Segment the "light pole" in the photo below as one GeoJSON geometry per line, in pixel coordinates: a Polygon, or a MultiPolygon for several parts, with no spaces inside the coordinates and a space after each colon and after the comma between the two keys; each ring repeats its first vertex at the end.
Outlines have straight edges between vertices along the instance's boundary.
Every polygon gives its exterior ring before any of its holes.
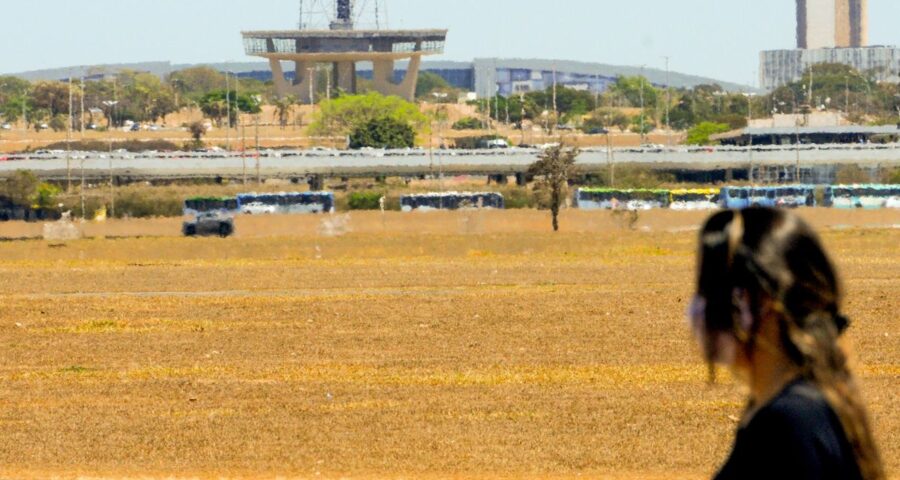
{"type": "MultiPolygon", "coordinates": [[[[115,197],[113,167],[113,144],[112,135],[108,136],[109,148],[108,169],[109,173],[110,201],[110,209],[109,216],[114,219],[115,213],[115,197]]],[[[101,103],[110,109],[116,106],[119,102],[114,100],[112,101],[107,100],[101,103]]]]}
{"type": "MultiPolygon", "coordinates": [[[[0,84],[0,91],[8,86],[6,85],[8,84],[2,83],[4,84],[0,84]]],[[[0,139],[2,139],[2,132],[3,128],[1,126],[0,128],[0,139]]]]}
{"type": "Polygon", "coordinates": [[[229,79],[229,72],[225,71],[226,97],[226,149],[230,155],[231,149],[231,91],[229,79]]]}
{"type": "Polygon", "coordinates": [[[645,67],[643,64],[641,67],[640,84],[640,93],[639,91],[640,99],[640,143],[642,147],[644,145],[645,123],[645,116],[644,93],[644,85],[645,87],[644,72],[645,67]]]}
{"type": "Polygon", "coordinates": [[[667,149],[671,148],[671,139],[670,116],[671,93],[669,64],[670,58],[669,56],[664,56],[666,71],[666,102],[665,109],[667,144],[667,149]]]}
{"type": "Polygon", "coordinates": [[[749,140],[748,145],[749,167],[749,179],[752,185],[754,182],[753,149],[753,134],[751,130],[752,126],[752,101],[753,93],[744,93],[743,95],[747,98],[748,104],[748,108],[747,131],[749,140]]]}
{"type": "Polygon", "coordinates": [[[259,125],[259,112],[261,109],[262,97],[258,95],[253,97],[257,107],[257,112],[255,115],[255,142],[256,164],[257,183],[261,186],[260,157],[260,148],[259,125]]]}

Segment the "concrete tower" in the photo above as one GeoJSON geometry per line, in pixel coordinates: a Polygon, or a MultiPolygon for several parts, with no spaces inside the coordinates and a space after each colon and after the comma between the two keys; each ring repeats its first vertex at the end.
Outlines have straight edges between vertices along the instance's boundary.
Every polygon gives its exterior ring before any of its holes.
{"type": "Polygon", "coordinates": [[[866,46],[868,42],[868,29],[867,6],[868,0],[797,0],[797,34],[798,48],[803,49],[836,48],[854,48],[866,46]]]}
{"type": "Polygon", "coordinates": [[[375,90],[386,95],[395,95],[413,101],[422,56],[443,53],[447,30],[354,30],[353,0],[337,0],[333,18],[327,30],[268,31],[243,32],[245,51],[247,55],[263,57],[269,60],[276,91],[281,96],[293,95],[305,102],[312,101],[316,87],[316,66],[320,64],[331,64],[333,73],[331,77],[333,86],[350,93],[356,93],[356,62],[371,62],[373,66],[373,85],[375,90]],[[406,76],[398,81],[394,77],[394,63],[399,60],[409,60],[406,76]],[[293,63],[293,79],[286,78],[282,62],[293,63]]]}

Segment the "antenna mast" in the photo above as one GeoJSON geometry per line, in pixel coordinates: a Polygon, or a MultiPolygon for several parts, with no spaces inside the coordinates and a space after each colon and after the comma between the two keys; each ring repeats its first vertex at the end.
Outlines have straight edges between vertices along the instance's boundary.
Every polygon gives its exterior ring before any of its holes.
{"type": "Polygon", "coordinates": [[[303,30],[304,28],[304,2],[305,1],[301,0],[299,2],[299,17],[298,30],[303,30]]]}

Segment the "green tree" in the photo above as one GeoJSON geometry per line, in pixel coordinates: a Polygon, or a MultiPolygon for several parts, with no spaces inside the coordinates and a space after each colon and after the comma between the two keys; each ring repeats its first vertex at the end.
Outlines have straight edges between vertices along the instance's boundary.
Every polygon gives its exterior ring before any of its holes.
{"type": "Polygon", "coordinates": [[[261,108],[254,95],[250,93],[241,93],[240,95],[235,91],[227,92],[224,90],[217,90],[204,95],[199,102],[200,109],[206,116],[215,122],[217,126],[222,126],[223,120],[230,116],[229,121],[229,125],[233,126],[236,122],[238,117],[238,111],[250,114],[256,114],[261,112],[261,108]]]}
{"type": "Polygon", "coordinates": [[[549,206],[552,218],[552,225],[554,232],[559,231],[559,225],[558,218],[560,210],[565,200],[569,179],[573,178],[577,171],[576,161],[580,151],[576,148],[565,147],[561,142],[545,150],[540,154],[538,159],[529,169],[529,174],[540,178],[536,185],[539,190],[543,190],[549,193],[550,202],[549,206]]]}
{"type": "Polygon", "coordinates": [[[167,77],[167,82],[173,89],[173,91],[178,93],[180,98],[189,99],[198,102],[206,95],[215,91],[223,90],[226,86],[225,75],[218,71],[209,67],[194,67],[173,72],[167,77]]]}
{"type": "Polygon", "coordinates": [[[195,121],[188,126],[188,130],[193,140],[191,147],[195,149],[197,148],[201,148],[203,145],[202,137],[207,133],[206,128],[203,122],[199,121],[195,121]]]}
{"type": "MultiPolygon", "coordinates": [[[[69,112],[69,103],[70,87],[68,83],[58,82],[45,82],[38,82],[31,91],[32,103],[35,109],[48,110],[50,118],[61,114],[66,116],[69,112]]],[[[80,102],[80,89],[73,86],[72,91],[73,102],[80,102]]]]}
{"type": "Polygon", "coordinates": [[[610,130],[613,128],[617,128],[622,131],[628,128],[631,124],[631,119],[619,109],[605,107],[596,110],[589,115],[584,121],[581,128],[583,131],[588,132],[600,129],[610,130]]]}
{"type": "Polygon", "coordinates": [[[416,86],[416,98],[422,98],[431,94],[432,92],[441,91],[445,92],[452,89],[449,83],[437,74],[430,72],[421,72],[418,78],[416,86]]]}
{"type": "Polygon", "coordinates": [[[410,124],[388,117],[373,119],[353,130],[350,136],[350,149],[359,149],[364,147],[394,149],[409,148],[413,147],[415,142],[415,132],[410,124]]]}
{"type": "Polygon", "coordinates": [[[35,197],[39,186],[41,182],[33,172],[26,170],[17,170],[12,176],[8,178],[4,186],[3,193],[13,203],[17,205],[31,207],[35,202],[35,197]]]}
{"type": "Polygon", "coordinates": [[[64,131],[68,129],[68,117],[64,115],[59,114],[52,117],[48,123],[48,126],[55,132],[64,131]]]}
{"type": "Polygon", "coordinates": [[[386,96],[373,92],[361,95],[345,95],[338,98],[322,102],[308,131],[312,135],[330,136],[337,135],[345,135],[375,119],[389,118],[408,125],[415,130],[422,130],[428,127],[428,118],[419,109],[416,105],[396,96],[386,96]]]}
{"type": "Polygon", "coordinates": [[[453,124],[452,127],[453,130],[475,130],[480,129],[484,126],[482,121],[477,118],[473,117],[464,117],[453,124]]]}
{"type": "Polygon", "coordinates": [[[46,183],[40,183],[37,187],[35,192],[32,197],[33,208],[49,210],[54,210],[58,208],[57,197],[61,192],[60,188],[52,184],[46,183]]]}
{"type": "Polygon", "coordinates": [[[275,108],[275,114],[281,129],[285,129],[290,119],[291,114],[297,102],[296,97],[289,95],[287,96],[275,98],[271,103],[275,108]]]}
{"type": "Polygon", "coordinates": [[[30,82],[16,77],[6,76],[0,76],[0,117],[2,121],[12,123],[17,121],[21,117],[24,105],[26,111],[31,110],[32,106],[30,95],[31,86],[30,82]]]}
{"type": "Polygon", "coordinates": [[[709,138],[713,135],[724,133],[730,131],[731,127],[727,124],[708,122],[702,122],[690,130],[689,130],[686,143],[692,145],[710,145],[713,141],[709,138]]]}
{"type": "Polygon", "coordinates": [[[645,78],[640,76],[620,76],[610,88],[610,92],[613,96],[617,96],[627,102],[627,105],[638,109],[641,105],[641,99],[643,98],[643,104],[646,109],[653,109],[657,106],[659,99],[659,90],[655,88],[651,82],[645,78]],[[641,93],[643,90],[643,97],[641,93]]]}

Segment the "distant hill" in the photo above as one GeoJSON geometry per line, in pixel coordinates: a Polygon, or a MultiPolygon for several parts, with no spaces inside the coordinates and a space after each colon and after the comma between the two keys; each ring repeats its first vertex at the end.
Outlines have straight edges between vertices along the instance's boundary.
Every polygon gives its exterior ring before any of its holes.
{"type": "MultiPolygon", "coordinates": [[[[267,62],[252,61],[244,62],[189,64],[173,64],[169,62],[148,62],[66,67],[15,73],[10,75],[31,81],[50,80],[65,80],[69,78],[81,78],[96,79],[125,70],[151,73],[160,77],[164,77],[175,71],[198,66],[208,66],[215,69],[263,79],[270,78],[270,70],[267,62]]],[[[631,76],[643,74],[654,85],[666,85],[667,73],[660,69],[613,65],[565,60],[535,59],[476,59],[472,62],[452,61],[423,61],[422,70],[459,70],[470,69],[474,71],[498,64],[508,68],[528,68],[564,71],[574,71],[613,78],[624,75],[631,76]]],[[[717,84],[728,91],[756,92],[755,88],[705,77],[686,74],[672,71],[668,73],[669,84],[677,88],[688,88],[703,84],[717,84]]],[[[358,66],[358,71],[363,72],[371,71],[371,65],[362,61],[358,66]]],[[[406,70],[406,62],[397,62],[396,70],[406,70]]]]}

